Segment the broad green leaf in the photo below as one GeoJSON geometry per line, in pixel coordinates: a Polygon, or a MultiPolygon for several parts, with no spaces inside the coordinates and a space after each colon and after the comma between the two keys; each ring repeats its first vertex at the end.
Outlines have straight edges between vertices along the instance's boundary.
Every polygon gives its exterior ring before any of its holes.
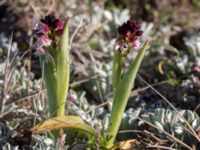
{"type": "Polygon", "coordinates": [[[93,135],[95,134],[95,130],[90,126],[85,123],[80,117],[76,116],[60,116],[62,117],[57,117],[49,119],[45,121],[44,122],[37,125],[33,128],[31,130],[35,133],[37,134],[42,133],[46,131],[53,130],[66,129],[70,129],[80,131],[84,133],[89,136],[89,135],[93,135]]]}
{"type": "Polygon", "coordinates": [[[41,57],[40,59],[41,65],[44,70],[43,71],[44,80],[45,86],[47,90],[48,101],[50,112],[51,115],[54,116],[56,115],[56,111],[58,106],[57,105],[57,98],[56,89],[57,85],[56,74],[56,70],[53,62],[50,61],[46,62],[45,62],[44,58],[41,57]]]}
{"type": "Polygon", "coordinates": [[[64,115],[65,106],[65,102],[68,91],[69,81],[69,60],[68,43],[68,25],[69,24],[65,23],[64,31],[62,35],[61,40],[59,44],[59,48],[56,54],[56,66],[57,76],[56,74],[57,82],[57,97],[58,103],[57,103],[59,108],[58,111],[58,115],[56,116],[60,116],[64,115]]]}
{"type": "Polygon", "coordinates": [[[140,50],[135,59],[131,65],[129,69],[122,79],[120,83],[117,87],[116,91],[114,92],[113,105],[111,113],[111,116],[108,129],[107,128],[107,133],[111,135],[112,135],[112,139],[109,142],[109,144],[114,142],[116,136],[122,119],[123,114],[125,110],[132,88],[133,87],[137,72],[144,56],[144,54],[148,46],[147,42],[146,42],[141,50],[140,50]]]}

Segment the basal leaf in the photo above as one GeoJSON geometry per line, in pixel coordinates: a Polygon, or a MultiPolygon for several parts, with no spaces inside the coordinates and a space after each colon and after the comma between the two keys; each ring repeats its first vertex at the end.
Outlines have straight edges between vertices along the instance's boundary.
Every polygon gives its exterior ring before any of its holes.
{"type": "Polygon", "coordinates": [[[51,130],[67,129],[78,130],[76,131],[81,131],[87,135],[94,135],[95,132],[93,128],[85,123],[80,117],[76,116],[60,116],[62,117],[57,117],[49,119],[45,121],[44,122],[37,125],[33,128],[31,130],[35,133],[37,134],[40,133],[51,130]]]}

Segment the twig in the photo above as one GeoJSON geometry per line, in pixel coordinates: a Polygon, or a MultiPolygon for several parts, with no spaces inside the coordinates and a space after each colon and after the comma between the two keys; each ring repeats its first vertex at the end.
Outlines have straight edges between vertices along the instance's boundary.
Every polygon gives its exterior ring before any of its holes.
{"type": "Polygon", "coordinates": [[[196,112],[200,107],[200,104],[196,105],[198,106],[192,111],[196,112]]]}
{"type": "Polygon", "coordinates": [[[150,136],[156,140],[160,143],[165,143],[166,141],[167,140],[162,140],[157,137],[152,133],[149,132],[145,130],[144,131],[138,130],[122,130],[118,132],[119,134],[122,133],[130,133],[130,132],[134,133],[138,133],[145,134],[149,136],[150,136]]]}
{"type": "Polygon", "coordinates": [[[79,85],[94,79],[97,79],[98,75],[95,75],[89,78],[85,79],[84,79],[80,81],[75,82],[70,84],[71,89],[72,88],[79,85]]]}
{"type": "Polygon", "coordinates": [[[166,143],[167,141],[168,140],[163,140],[155,136],[155,134],[148,131],[144,130],[144,134],[145,132],[146,134],[151,136],[152,137],[160,143],[166,143]]]}
{"type": "Polygon", "coordinates": [[[150,148],[154,149],[157,148],[157,149],[170,150],[178,150],[176,149],[164,146],[154,145],[150,145],[146,147],[152,149],[150,148]]]}
{"type": "Polygon", "coordinates": [[[45,90],[44,87],[43,89],[39,89],[28,94],[22,97],[15,100],[9,100],[4,103],[7,105],[8,105],[15,102],[19,102],[27,99],[33,97],[39,93],[37,92],[41,92],[45,90]]]}
{"type": "MultiPolygon", "coordinates": [[[[150,88],[149,86],[144,86],[146,87],[143,87],[139,89],[133,90],[131,93],[130,97],[136,96],[139,92],[144,91],[150,88]]],[[[168,82],[173,79],[169,79],[169,80],[162,81],[158,83],[153,84],[150,86],[154,86],[152,87],[156,86],[167,83],[168,82]]]]}

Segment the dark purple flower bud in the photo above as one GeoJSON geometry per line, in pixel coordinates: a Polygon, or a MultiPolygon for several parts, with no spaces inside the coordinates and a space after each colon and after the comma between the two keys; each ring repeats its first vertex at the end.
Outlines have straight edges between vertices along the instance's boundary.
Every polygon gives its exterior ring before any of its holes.
{"type": "Polygon", "coordinates": [[[142,30],[140,28],[140,24],[135,20],[128,20],[128,21],[118,28],[118,33],[123,36],[128,36],[132,35],[141,36],[142,34],[142,30]]]}
{"type": "Polygon", "coordinates": [[[56,18],[54,14],[55,13],[52,13],[48,15],[44,17],[46,18],[41,19],[41,22],[49,26],[49,28],[53,30],[54,28],[55,30],[59,21],[60,20],[56,18]]]}
{"type": "Polygon", "coordinates": [[[139,29],[140,30],[135,31],[135,35],[139,37],[140,36],[143,34],[143,31],[139,29]]]}
{"type": "Polygon", "coordinates": [[[129,27],[132,32],[136,32],[135,31],[140,29],[140,24],[135,20],[128,20],[127,23],[129,27]]]}
{"type": "Polygon", "coordinates": [[[126,36],[127,32],[127,28],[126,24],[124,24],[118,28],[118,33],[122,35],[122,36],[126,36]]]}

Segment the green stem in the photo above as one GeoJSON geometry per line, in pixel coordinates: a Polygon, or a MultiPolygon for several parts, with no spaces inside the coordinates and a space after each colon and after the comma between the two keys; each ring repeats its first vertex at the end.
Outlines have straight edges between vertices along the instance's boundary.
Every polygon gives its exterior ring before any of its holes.
{"type": "Polygon", "coordinates": [[[114,91],[115,91],[121,80],[121,70],[123,63],[123,58],[122,54],[118,51],[116,51],[114,56],[113,63],[112,78],[113,87],[114,91]]]}
{"type": "Polygon", "coordinates": [[[123,115],[124,112],[133,86],[134,85],[134,81],[140,65],[144,56],[145,51],[147,48],[147,42],[146,42],[142,49],[139,52],[136,57],[134,61],[127,72],[124,76],[120,83],[117,87],[116,91],[114,93],[113,103],[110,120],[109,121],[109,125],[107,130],[107,134],[110,135],[111,135],[111,139],[109,140],[108,145],[113,144],[115,140],[116,136],[120,126],[123,115]]]}

